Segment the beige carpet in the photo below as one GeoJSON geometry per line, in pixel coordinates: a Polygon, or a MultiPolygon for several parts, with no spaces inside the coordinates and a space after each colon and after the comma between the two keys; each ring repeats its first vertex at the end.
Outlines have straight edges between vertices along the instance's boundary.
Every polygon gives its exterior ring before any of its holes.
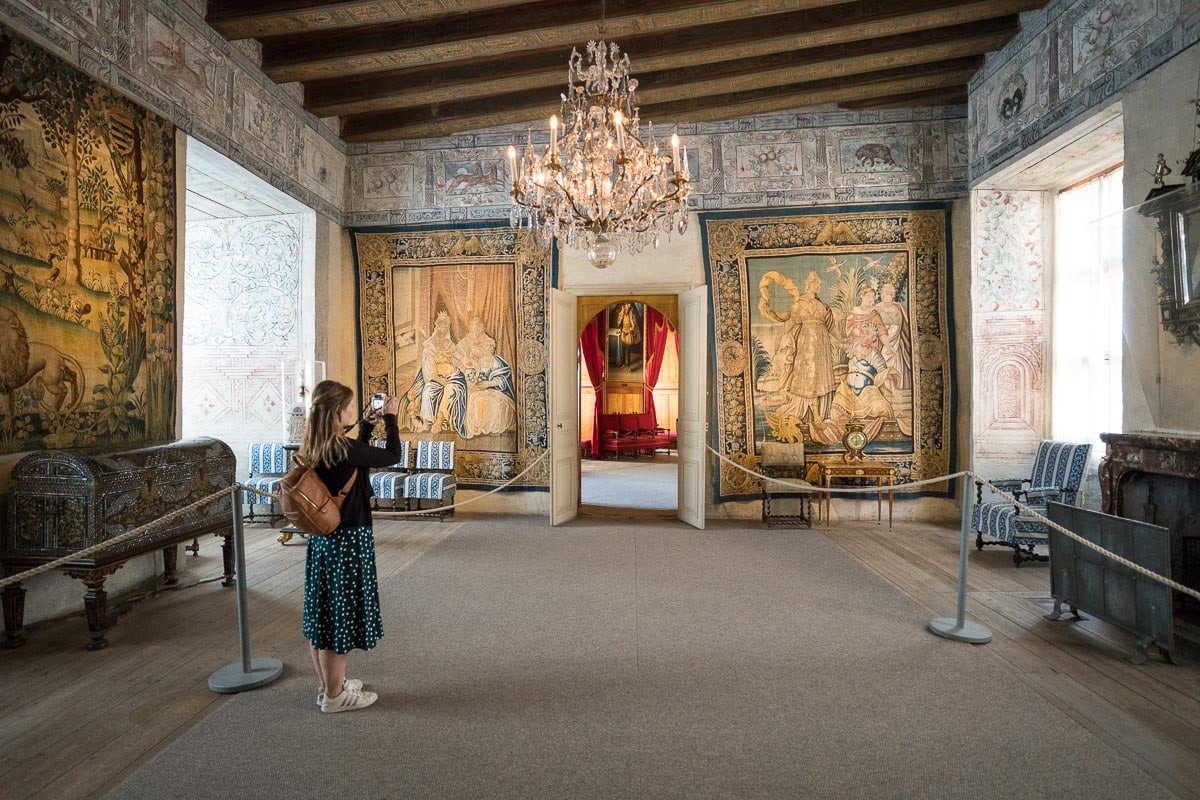
{"type": "Polygon", "coordinates": [[[1166,790],[1067,716],[1041,702],[983,649],[937,638],[926,631],[927,615],[817,532],[747,530],[726,523],[701,532],[668,521],[621,525],[593,519],[550,530],[541,519],[491,517],[467,522],[381,589],[386,636],[374,652],[352,656],[352,673],[382,695],[375,708],[325,717],[313,705],[313,677],[303,648],[287,657],[285,677],[268,687],[233,697],[112,791],[113,798],[675,798],[1120,798],[1170,797],[1166,790]]]}

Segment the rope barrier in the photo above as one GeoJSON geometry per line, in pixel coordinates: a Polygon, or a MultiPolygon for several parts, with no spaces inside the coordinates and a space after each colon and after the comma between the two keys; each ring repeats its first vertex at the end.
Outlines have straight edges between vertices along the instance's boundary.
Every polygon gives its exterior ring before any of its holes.
{"type": "Polygon", "coordinates": [[[1016,499],[1013,495],[998,488],[985,478],[970,470],[964,470],[949,475],[891,486],[868,486],[838,489],[834,487],[818,486],[807,482],[796,483],[773,477],[751,470],[718,452],[710,445],[706,445],[707,449],[723,461],[752,476],[772,483],[810,492],[852,493],[857,494],[873,492],[880,493],[942,482],[964,476],[968,476],[980,484],[987,486],[991,491],[1015,505],[1020,512],[1032,517],[1083,545],[1138,573],[1151,578],[1181,593],[1200,599],[1200,591],[1184,585],[1145,568],[1084,538],[1049,519],[1034,508],[1016,499]]]}
{"type": "Polygon", "coordinates": [[[433,513],[438,513],[459,508],[494,494],[515,483],[526,475],[537,465],[549,456],[551,450],[547,449],[527,466],[522,472],[500,485],[480,495],[446,506],[441,506],[431,509],[404,511],[378,511],[372,512],[386,514],[388,518],[410,516],[427,516],[433,513]]]}
{"type": "Polygon", "coordinates": [[[873,491],[880,493],[944,482],[957,478],[970,473],[966,470],[939,477],[901,484],[885,486],[870,486],[841,488],[821,486],[807,482],[794,483],[787,480],[764,475],[749,469],[715,450],[712,446],[706,444],[706,448],[720,459],[734,467],[750,475],[767,481],[775,485],[781,485],[801,491],[855,494],[873,491]]]}
{"type": "MultiPolygon", "coordinates": [[[[833,487],[820,487],[807,482],[795,483],[771,477],[747,468],[706,445],[707,449],[721,460],[753,477],[803,491],[842,493],[885,492],[944,482],[964,476],[970,477],[1004,499],[1014,504],[1019,510],[1117,563],[1191,597],[1200,599],[1200,592],[1145,568],[1084,538],[1049,519],[1034,509],[972,471],[965,470],[943,476],[886,487],[857,487],[840,489],[833,487]]],[[[186,514],[195,509],[238,491],[242,491],[278,500],[278,494],[266,492],[239,484],[235,484],[113,538],[17,574],[0,579],[1,588],[49,571],[75,560],[131,539],[161,524],[186,514]]],[[[415,511],[387,512],[390,516],[418,516],[462,507],[496,493],[520,480],[549,455],[550,451],[546,450],[517,475],[485,493],[449,506],[415,511]]],[[[965,496],[961,502],[969,502],[965,496]]]]}
{"type": "Polygon", "coordinates": [[[54,569],[99,550],[106,549],[135,537],[162,524],[185,514],[205,504],[209,504],[222,497],[234,493],[242,486],[234,484],[152,521],[112,538],[12,576],[0,579],[0,588],[17,583],[28,578],[54,569]]]}

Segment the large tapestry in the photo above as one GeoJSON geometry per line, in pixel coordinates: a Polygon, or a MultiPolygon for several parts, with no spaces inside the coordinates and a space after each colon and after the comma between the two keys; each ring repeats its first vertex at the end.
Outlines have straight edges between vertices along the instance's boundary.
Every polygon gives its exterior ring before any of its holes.
{"type": "Polygon", "coordinates": [[[165,440],[174,435],[175,383],[175,176],[174,127],[0,25],[0,261],[0,452],[165,440]]]}
{"type": "MultiPolygon", "coordinates": [[[[547,446],[546,301],[551,269],[551,251],[536,244],[530,233],[492,223],[448,229],[357,231],[353,233],[358,281],[361,379],[363,396],[383,391],[400,397],[399,422],[402,436],[413,441],[424,438],[456,440],[456,472],[461,486],[488,487],[507,482],[545,452],[547,446]]],[[[519,482],[526,488],[547,486],[548,472],[544,463],[519,482]]]]}
{"type": "MultiPolygon", "coordinates": [[[[808,463],[843,459],[842,437],[850,423],[861,425],[868,438],[867,457],[895,465],[899,483],[947,474],[952,461],[952,386],[947,208],[939,203],[905,206],[872,206],[784,210],[755,214],[719,213],[699,215],[713,307],[714,408],[717,448],[730,459],[757,471],[762,442],[804,442],[808,463]]],[[[717,464],[716,495],[718,501],[758,492],[758,481],[742,471],[717,464]]]]}

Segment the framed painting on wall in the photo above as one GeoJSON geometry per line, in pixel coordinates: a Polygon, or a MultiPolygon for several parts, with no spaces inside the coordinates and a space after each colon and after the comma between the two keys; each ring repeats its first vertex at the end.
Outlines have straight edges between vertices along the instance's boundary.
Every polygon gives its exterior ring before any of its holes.
{"type": "Polygon", "coordinates": [[[605,408],[606,413],[642,413],[644,408],[645,368],[645,304],[637,301],[621,301],[610,305],[607,312],[608,325],[606,341],[605,408]]]}

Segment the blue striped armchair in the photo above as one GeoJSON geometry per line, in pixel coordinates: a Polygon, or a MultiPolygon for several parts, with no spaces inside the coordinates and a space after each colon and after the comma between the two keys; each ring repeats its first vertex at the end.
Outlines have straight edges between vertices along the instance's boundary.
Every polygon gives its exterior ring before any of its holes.
{"type": "MultiPolygon", "coordinates": [[[[397,500],[403,498],[403,484],[411,469],[410,443],[406,441],[401,441],[401,459],[391,467],[373,470],[370,474],[370,483],[372,490],[373,498],[372,502],[375,509],[380,509],[382,501],[384,509],[395,509],[397,500]]],[[[382,439],[376,442],[376,446],[385,447],[387,442],[382,439]]]]}
{"type": "MultiPolygon", "coordinates": [[[[1018,500],[1044,516],[1047,502],[1052,501],[1068,505],[1077,505],[1080,487],[1086,472],[1091,445],[1045,440],[1040,443],[1030,478],[996,479],[989,481],[1000,490],[1010,493],[1018,500]]],[[[1024,560],[1049,561],[1049,556],[1036,553],[1034,547],[1048,542],[1048,528],[1045,523],[1021,511],[1015,504],[1005,499],[983,500],[983,484],[977,480],[977,501],[972,513],[972,527],[977,533],[976,543],[979,550],[988,545],[1001,545],[1013,548],[1014,563],[1019,567],[1024,560]]]]}
{"type": "MultiPolygon", "coordinates": [[[[248,454],[248,476],[244,483],[247,487],[270,493],[276,492],[281,479],[288,471],[289,458],[282,442],[256,442],[249,445],[248,454]]],[[[244,520],[250,522],[265,520],[268,524],[273,525],[276,519],[283,520],[283,515],[277,501],[254,493],[243,492],[243,503],[246,509],[244,520]],[[256,514],[256,508],[261,509],[256,514]]]]}
{"type": "Polygon", "coordinates": [[[406,477],[403,483],[403,495],[409,508],[422,509],[428,500],[436,504],[429,509],[442,520],[448,514],[453,516],[453,509],[443,510],[445,506],[453,505],[456,488],[456,480],[454,472],[455,458],[455,442],[422,440],[417,442],[416,460],[413,474],[406,477]]]}

